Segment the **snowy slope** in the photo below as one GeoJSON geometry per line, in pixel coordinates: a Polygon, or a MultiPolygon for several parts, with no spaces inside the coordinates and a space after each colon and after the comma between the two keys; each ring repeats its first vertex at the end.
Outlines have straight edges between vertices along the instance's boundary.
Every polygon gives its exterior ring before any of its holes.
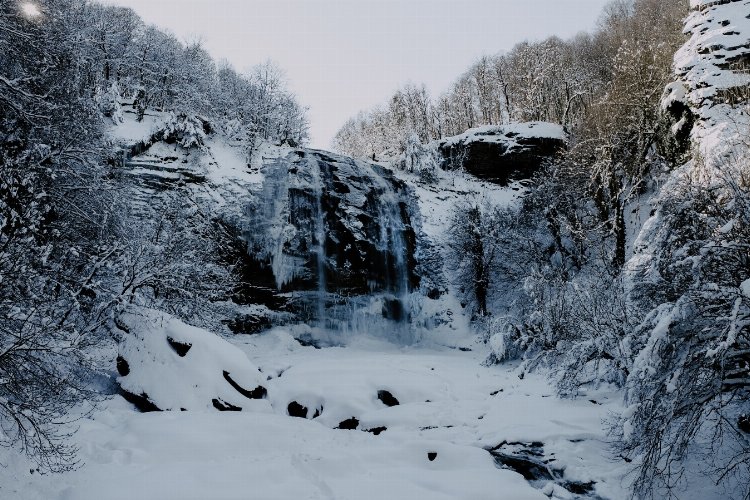
{"type": "MultiPolygon", "coordinates": [[[[0,472],[0,490],[4,498],[39,499],[244,499],[331,498],[346,499],[508,499],[574,498],[561,484],[589,484],[601,498],[626,498],[620,479],[625,464],[608,459],[601,421],[619,406],[608,392],[592,393],[576,401],[557,400],[543,376],[531,374],[520,380],[513,365],[484,367],[479,353],[442,348],[404,348],[366,339],[350,347],[322,349],[301,346],[282,328],[258,336],[233,337],[234,347],[216,337],[213,342],[215,353],[246,353],[245,363],[261,369],[269,395],[262,403],[233,413],[208,410],[137,413],[119,397],[109,400],[90,418],[82,419],[76,439],[85,465],[74,473],[53,477],[29,474],[18,461],[0,472]],[[496,456],[535,457],[514,452],[519,449],[532,450],[551,477],[530,483],[517,473],[500,467],[488,450],[496,449],[496,456]],[[320,408],[321,416],[311,419],[286,416],[290,400],[320,408]],[[336,429],[344,419],[357,418],[357,430],[336,429]],[[382,390],[388,391],[398,403],[377,397],[382,390]]],[[[182,383],[163,375],[150,378],[150,385],[161,384],[187,395],[203,393],[204,387],[190,387],[196,376],[219,364],[215,359],[194,365],[175,357],[170,361],[165,357],[151,360],[165,369],[185,378],[182,383]]],[[[178,323],[166,321],[167,328],[200,347],[209,333],[180,327],[178,323]]],[[[153,325],[164,324],[165,317],[159,316],[153,325]]]]}

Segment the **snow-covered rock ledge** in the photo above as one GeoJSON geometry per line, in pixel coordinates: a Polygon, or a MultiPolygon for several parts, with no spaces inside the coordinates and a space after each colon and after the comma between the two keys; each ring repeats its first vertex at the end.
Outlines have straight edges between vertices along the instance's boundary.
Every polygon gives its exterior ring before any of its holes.
{"type": "Polygon", "coordinates": [[[437,145],[444,159],[445,167],[449,169],[464,168],[470,173],[480,178],[505,186],[514,180],[528,179],[547,162],[551,161],[566,145],[567,138],[563,127],[557,124],[542,122],[528,122],[503,125],[487,126],[471,129],[460,135],[439,140],[437,145]]]}
{"type": "MultiPolygon", "coordinates": [[[[686,22],[685,32],[690,38],[675,55],[675,71],[679,79],[668,87],[662,104],[665,109],[671,112],[689,108],[695,116],[695,125],[692,129],[692,137],[699,147],[701,153],[710,165],[720,165],[733,156],[738,143],[745,142],[750,126],[747,112],[750,80],[750,0],[691,0],[692,11],[686,22]]],[[[683,119],[677,126],[687,125],[683,119]]]]}

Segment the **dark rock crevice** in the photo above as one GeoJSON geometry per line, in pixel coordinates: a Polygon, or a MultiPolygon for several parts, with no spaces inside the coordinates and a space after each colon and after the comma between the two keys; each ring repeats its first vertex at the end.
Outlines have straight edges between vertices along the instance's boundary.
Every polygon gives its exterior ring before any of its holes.
{"type": "Polygon", "coordinates": [[[177,356],[183,357],[187,354],[192,346],[192,344],[178,341],[171,337],[167,337],[167,341],[172,349],[179,355],[177,356]]]}
{"type": "Polygon", "coordinates": [[[251,390],[247,390],[242,387],[232,379],[228,371],[223,371],[223,376],[226,381],[237,391],[241,394],[249,399],[264,399],[267,395],[267,391],[264,387],[259,385],[255,389],[251,390]]]}
{"type": "Polygon", "coordinates": [[[132,404],[141,412],[145,413],[155,411],[163,411],[151,401],[145,392],[138,395],[121,388],[119,392],[124,399],[132,404]]]}
{"type": "Polygon", "coordinates": [[[564,468],[557,468],[552,465],[556,460],[553,454],[549,455],[545,454],[543,443],[537,442],[530,443],[504,442],[488,450],[498,467],[512,470],[520,474],[533,486],[542,488],[552,481],[572,494],[583,498],[602,499],[595,492],[595,481],[573,481],[564,477],[564,468]]]}

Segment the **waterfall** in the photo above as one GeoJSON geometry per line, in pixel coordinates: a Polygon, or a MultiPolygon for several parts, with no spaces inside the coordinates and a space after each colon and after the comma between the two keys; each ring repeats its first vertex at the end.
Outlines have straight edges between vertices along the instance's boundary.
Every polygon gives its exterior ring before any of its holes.
{"type": "Polygon", "coordinates": [[[404,237],[405,228],[399,199],[389,183],[384,182],[384,190],[379,197],[380,243],[382,245],[386,268],[385,286],[387,317],[401,323],[408,319],[407,297],[409,292],[409,276],[406,241],[404,237]]]}
{"type": "Polygon", "coordinates": [[[288,307],[282,312],[289,320],[303,322],[314,328],[316,335],[345,342],[348,337],[359,334],[377,335],[403,343],[409,343],[411,338],[410,306],[414,260],[411,254],[415,237],[405,199],[408,194],[403,185],[385,168],[319,151],[297,150],[287,156],[264,163],[264,181],[254,206],[248,213],[246,237],[261,270],[267,268],[272,272],[277,294],[288,307]]]}
{"type": "Polygon", "coordinates": [[[326,328],[327,324],[326,317],[326,299],[327,289],[326,270],[327,266],[326,247],[326,238],[325,213],[323,209],[322,198],[323,186],[320,162],[314,162],[317,175],[316,183],[314,182],[315,203],[314,210],[314,228],[313,241],[315,248],[318,292],[318,296],[316,300],[317,306],[317,318],[319,327],[326,328]]]}

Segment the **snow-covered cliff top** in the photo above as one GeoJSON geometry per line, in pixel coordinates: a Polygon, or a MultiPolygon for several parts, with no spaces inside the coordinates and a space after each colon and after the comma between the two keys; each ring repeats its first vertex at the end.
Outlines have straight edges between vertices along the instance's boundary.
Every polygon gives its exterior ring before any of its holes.
{"type": "Polygon", "coordinates": [[[473,128],[460,135],[443,139],[437,142],[442,146],[449,146],[461,143],[476,142],[487,142],[498,143],[505,142],[511,147],[520,140],[527,138],[544,138],[565,141],[566,135],[562,127],[556,124],[545,122],[527,122],[523,123],[515,123],[504,125],[491,125],[473,128]]]}

